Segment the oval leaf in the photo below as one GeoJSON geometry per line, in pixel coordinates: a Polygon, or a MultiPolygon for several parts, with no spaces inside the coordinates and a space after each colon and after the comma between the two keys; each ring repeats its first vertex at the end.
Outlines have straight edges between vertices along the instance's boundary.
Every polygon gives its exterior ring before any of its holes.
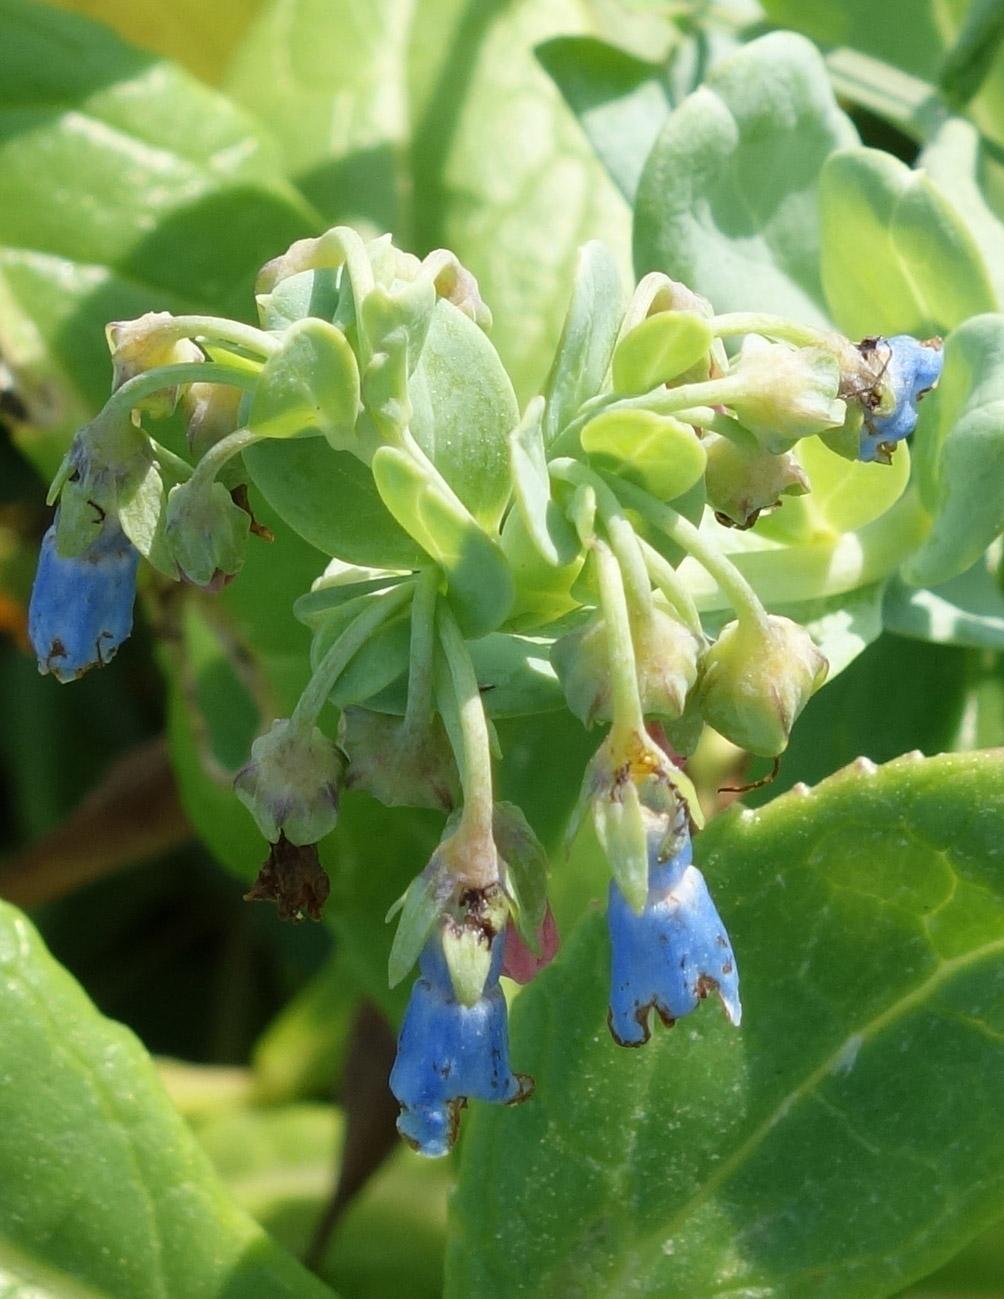
{"type": "Polygon", "coordinates": [[[701,479],[707,459],[704,447],[691,427],[673,418],[638,409],[604,411],[586,424],[581,433],[582,447],[599,466],[615,469],[627,479],[637,483],[664,501],[672,500],[686,492],[701,479]]]}

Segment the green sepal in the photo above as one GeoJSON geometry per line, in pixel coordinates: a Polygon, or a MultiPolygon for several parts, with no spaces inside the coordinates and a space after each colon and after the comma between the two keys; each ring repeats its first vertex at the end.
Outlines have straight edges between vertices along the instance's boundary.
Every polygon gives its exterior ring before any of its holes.
{"type": "Polygon", "coordinates": [[[165,527],[166,538],[177,566],[187,579],[199,586],[209,586],[218,575],[232,576],[242,567],[251,521],[249,513],[237,505],[224,485],[219,482],[193,488],[190,480],[172,487],[167,495],[165,527]]]}
{"type": "Polygon", "coordinates": [[[284,330],[300,319],[311,317],[332,321],[338,306],[339,297],[338,272],[329,266],[299,272],[278,282],[271,292],[257,295],[256,300],[261,328],[268,330],[284,330]]]}
{"type": "Polygon", "coordinates": [[[622,289],[617,265],[609,248],[602,241],[592,240],[579,250],[573,291],[558,346],[542,392],[547,402],[542,421],[543,440],[548,446],[574,416],[583,403],[600,392],[609,369],[611,357],[623,314],[622,289]]]}
{"type": "Polygon", "coordinates": [[[371,466],[375,484],[389,512],[443,570],[449,584],[447,597],[466,637],[477,638],[498,627],[511,608],[516,588],[499,544],[485,532],[444,482],[402,449],[385,446],[375,452],[371,466]]]}
{"type": "Polygon", "coordinates": [[[581,446],[598,468],[610,469],[649,491],[662,501],[674,499],[690,489],[701,479],[706,463],[706,451],[692,427],[670,416],[662,416],[646,410],[629,408],[602,412],[587,423],[581,433],[581,446]]]}
{"type": "Polygon", "coordinates": [[[648,889],[648,843],[645,823],[637,788],[633,781],[629,779],[619,783],[615,795],[595,797],[592,802],[592,816],[597,836],[609,863],[613,877],[628,903],[639,914],[645,905],[648,889]]]}
{"type": "MultiPolygon", "coordinates": [[[[626,394],[641,394],[677,379],[709,357],[714,338],[707,320],[694,312],[667,311],[657,313],[644,320],[621,339],[614,353],[612,367],[614,390],[626,394]]],[[[696,379],[707,378],[709,366],[705,364],[696,379]]]]}
{"type": "Polygon", "coordinates": [[[408,975],[450,898],[453,888],[453,879],[445,863],[437,852],[423,871],[413,879],[402,898],[392,906],[386,917],[388,922],[400,911],[400,916],[388,960],[388,985],[393,988],[408,975]]]}
{"type": "Polygon", "coordinates": [[[160,572],[173,579],[178,579],[178,570],[166,532],[167,516],[167,498],[160,466],[152,457],[146,471],[139,477],[120,488],[118,499],[118,517],[123,531],[139,552],[160,572]]]}
{"type": "Polygon", "coordinates": [[[524,417],[509,436],[510,460],[516,504],[526,530],[540,555],[549,564],[558,569],[572,562],[579,549],[576,537],[552,497],[543,436],[543,423],[546,407],[543,397],[536,397],[528,404],[524,417]]]}
{"type": "Polygon", "coordinates": [[[282,336],[280,349],[269,357],[262,369],[249,414],[248,425],[253,432],[267,438],[289,438],[305,433],[322,433],[335,450],[353,450],[356,444],[355,427],[360,401],[360,379],[354,354],[344,334],[328,322],[309,317],[292,323],[282,336]]]}
{"type": "Polygon", "coordinates": [[[521,937],[535,955],[539,955],[539,934],[547,910],[547,881],[549,864],[547,854],[519,807],[509,802],[497,802],[494,809],[493,836],[500,856],[506,865],[503,880],[512,918],[521,937]]]}

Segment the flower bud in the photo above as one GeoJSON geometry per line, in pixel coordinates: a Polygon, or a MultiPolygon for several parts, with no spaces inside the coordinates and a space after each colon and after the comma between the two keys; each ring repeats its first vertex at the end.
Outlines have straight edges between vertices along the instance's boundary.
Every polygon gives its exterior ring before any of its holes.
{"type": "MultiPolygon", "coordinates": [[[[174,319],[170,312],[149,312],[134,320],[110,323],[105,329],[113,364],[113,392],[135,375],[166,365],[204,361],[205,357],[200,348],[188,338],[175,338],[169,330],[174,319]]],[[[137,402],[134,409],[145,411],[156,419],[171,414],[178,403],[179,387],[175,386],[146,396],[137,402]]]]}
{"type": "Polygon", "coordinates": [[[167,500],[166,536],[181,577],[192,584],[215,592],[225,586],[242,566],[251,520],[249,513],[236,504],[223,484],[196,477],[171,488],[167,500]]]}
{"type": "Polygon", "coordinates": [[[460,783],[454,755],[441,719],[437,713],[427,728],[419,730],[410,727],[402,717],[382,714],[354,705],[343,710],[338,742],[348,758],[347,788],[364,790],[388,807],[426,807],[450,812],[460,802],[460,783]]]}
{"type": "MultiPolygon", "coordinates": [[[[644,714],[673,718],[681,716],[687,695],[697,678],[697,659],[702,647],[696,636],[663,609],[653,608],[635,618],[632,628],[639,693],[644,714]]],[[[596,616],[584,627],[563,636],[552,646],[551,659],[565,692],[569,708],[587,727],[598,721],[610,721],[612,716],[609,652],[605,621],[596,616]]]]}
{"type": "Polygon", "coordinates": [[[41,673],[52,673],[61,683],[74,680],[93,667],[107,664],[130,633],[139,555],[112,517],[105,520],[98,535],[78,555],[61,556],[56,546],[57,519],[44,535],[29,605],[28,630],[41,673]]]}
{"type": "Polygon", "coordinates": [[[233,785],[238,797],[250,811],[265,838],[275,844],[282,834],[293,846],[316,843],[336,826],[338,811],[338,796],[345,762],[337,747],[315,726],[308,731],[295,725],[289,718],[274,721],[269,731],[253,742],[250,761],[236,775],[233,785]]]}
{"type": "Polygon", "coordinates": [[[511,919],[504,932],[504,959],[502,974],[520,984],[527,984],[552,961],[558,950],[560,943],[559,932],[549,903],[536,936],[536,951],[532,950],[521,935],[519,929],[511,919]]]}
{"type": "Polygon", "coordinates": [[[708,501],[722,525],[746,529],[753,526],[762,511],[780,505],[782,495],[797,496],[810,492],[810,484],[803,468],[789,451],[774,456],[758,446],[741,445],[730,438],[710,433],[704,440],[707,456],[705,480],[708,501]]]}
{"type": "Polygon", "coordinates": [[[758,335],[747,335],[736,363],[721,385],[724,400],[742,425],[751,432],[769,453],[781,454],[800,438],[840,426],[845,418],[845,403],[837,397],[841,377],[839,363],[831,351],[818,347],[793,348],[785,344],[769,342],[758,335]]]}
{"type": "Polygon", "coordinates": [[[770,615],[759,625],[731,622],[724,628],[704,659],[697,695],[706,721],[728,739],[749,752],[763,756],[776,756],[786,748],[792,725],[815,690],[823,683],[829,664],[802,626],[784,617],[770,615]]]}
{"type": "Polygon", "coordinates": [[[240,427],[240,407],[245,394],[243,389],[230,385],[214,383],[191,383],[182,389],[179,399],[179,406],[186,428],[189,449],[196,460],[200,459],[210,447],[240,427]]]}
{"type": "Polygon", "coordinates": [[[492,323],[492,313],[482,298],[476,278],[460,262],[454,253],[446,249],[435,249],[427,255],[422,264],[423,270],[430,275],[438,296],[448,300],[483,330],[490,330],[492,323]]]}

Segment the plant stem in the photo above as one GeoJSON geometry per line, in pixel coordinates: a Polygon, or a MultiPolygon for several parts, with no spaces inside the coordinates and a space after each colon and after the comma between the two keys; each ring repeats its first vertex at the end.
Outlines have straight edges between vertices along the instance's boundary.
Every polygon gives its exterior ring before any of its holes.
{"type": "Polygon", "coordinates": [[[419,574],[415,582],[411,618],[411,634],[407,699],[403,728],[403,733],[414,734],[426,731],[432,720],[434,709],[434,691],[433,664],[435,649],[435,620],[441,574],[438,569],[429,567],[419,574]]]}
{"type": "Polygon", "coordinates": [[[703,638],[704,633],[697,608],[685,584],[679,574],[665,558],[643,538],[639,537],[638,542],[650,579],[672,605],[686,626],[699,638],[703,638]]]}
{"type": "Polygon", "coordinates": [[[493,810],[493,786],[489,729],[478,681],[466,642],[449,607],[440,601],[436,614],[436,628],[447,666],[458,713],[461,752],[456,754],[464,797],[461,826],[480,842],[492,842],[493,810]]]}
{"type": "Polygon", "coordinates": [[[628,751],[638,735],[644,734],[644,721],[637,681],[637,673],[628,606],[621,570],[610,548],[598,538],[593,543],[599,581],[600,599],[607,639],[613,720],[611,730],[611,744],[614,752],[620,754],[628,751]]]}
{"type": "Polygon", "coordinates": [[[279,340],[263,330],[229,319],[203,315],[172,316],[152,332],[158,341],[203,338],[212,342],[229,343],[250,352],[266,358],[279,349],[279,340]]]}
{"type": "Polygon", "coordinates": [[[201,487],[209,485],[226,462],[249,446],[263,439],[262,435],[254,433],[249,429],[243,427],[222,438],[206,451],[196,464],[191,477],[190,482],[201,487]]]}
{"type": "Polygon", "coordinates": [[[224,384],[252,392],[257,384],[257,376],[217,362],[187,362],[158,367],[132,377],[115,390],[107,401],[101,413],[110,415],[127,414],[144,398],[156,392],[176,386],[195,382],[224,384]]]}

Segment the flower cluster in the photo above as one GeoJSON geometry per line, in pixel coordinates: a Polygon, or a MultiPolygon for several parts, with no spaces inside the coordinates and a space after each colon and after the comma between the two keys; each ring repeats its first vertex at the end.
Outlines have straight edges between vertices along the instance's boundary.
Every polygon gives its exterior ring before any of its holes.
{"type": "Polygon", "coordinates": [[[66,681],[109,659],[130,630],[139,557],[163,577],[215,593],[237,573],[258,526],[249,507],[248,486],[332,562],[294,610],[312,632],[310,679],[294,709],[257,739],[234,787],[270,846],[249,898],[273,900],[281,918],[318,918],[329,891],[317,844],[335,829],[342,787],[363,791],[387,805],[432,808],[448,816],[439,848],[402,897],[388,974],[397,984],[419,963],[389,1084],[401,1105],[400,1133],[426,1156],[448,1151],[467,1100],[513,1103],[529,1096],[531,1080],[511,1071],[503,977],[528,982],[556,954],[557,932],[547,896],[547,855],[520,810],[496,799],[494,720],[566,706],[586,725],[608,727],[585,774],[576,823],[590,822],[609,863],[610,1030],[622,1046],[646,1042],[653,1011],[669,1025],[715,990],[731,1022],[739,1024],[738,974],[731,943],[691,852],[701,808],[682,766],[708,726],[750,753],[776,759],[829,665],[811,630],[765,599],[735,537],[814,488],[813,438],[849,461],[887,461],[917,424],[917,403],[941,375],[941,342],[902,335],[853,341],[762,313],[718,315],[704,299],[659,273],[644,277],[626,308],[595,286],[617,282],[608,252],[593,244],[584,254],[577,300],[595,303],[586,341],[573,309],[544,390],[520,415],[507,374],[486,333],[492,321],[472,276],[444,249],[422,260],[341,227],[295,245],[264,268],[257,284],[259,327],[208,317],[156,313],[109,327],[115,384],[105,409],[76,435],[50,493],[57,515],[43,541],[29,618],[40,669],[66,681]],[[157,440],[157,421],[177,409],[188,428],[187,458],[157,440]]]}

